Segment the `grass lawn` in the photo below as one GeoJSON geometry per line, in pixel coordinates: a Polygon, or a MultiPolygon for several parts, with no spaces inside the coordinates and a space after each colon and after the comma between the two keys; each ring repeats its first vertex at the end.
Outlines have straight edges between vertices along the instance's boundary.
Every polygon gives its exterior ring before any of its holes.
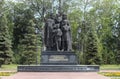
{"type": "MultiPolygon", "coordinates": [[[[12,64],[8,65],[2,65],[2,67],[0,69],[0,76],[9,76],[16,73],[17,71],[17,65],[15,64],[12,64]]],[[[0,79],[1,79],[1,78],[0,77],[0,79]]]]}
{"type": "Polygon", "coordinates": [[[100,68],[100,70],[120,70],[120,65],[101,65],[100,68]]]}
{"type": "Polygon", "coordinates": [[[1,66],[0,71],[16,71],[17,69],[17,64],[12,64],[8,65],[2,65],[2,68],[1,66]]]}
{"type": "MultiPolygon", "coordinates": [[[[107,71],[109,72],[101,72],[98,74],[102,74],[102,75],[110,77],[112,79],[120,79],[120,72],[119,71],[115,72],[111,72],[107,71]]],[[[101,65],[100,68],[100,70],[120,70],[120,65],[101,65]]]]}

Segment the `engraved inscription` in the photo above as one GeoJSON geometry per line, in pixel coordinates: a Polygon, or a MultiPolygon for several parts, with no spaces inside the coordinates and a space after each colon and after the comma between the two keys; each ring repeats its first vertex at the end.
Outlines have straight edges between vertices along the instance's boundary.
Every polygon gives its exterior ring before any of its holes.
{"type": "Polygon", "coordinates": [[[49,61],[53,62],[57,62],[62,61],[60,62],[65,62],[69,61],[68,57],[65,55],[50,55],[49,57],[49,61]]]}

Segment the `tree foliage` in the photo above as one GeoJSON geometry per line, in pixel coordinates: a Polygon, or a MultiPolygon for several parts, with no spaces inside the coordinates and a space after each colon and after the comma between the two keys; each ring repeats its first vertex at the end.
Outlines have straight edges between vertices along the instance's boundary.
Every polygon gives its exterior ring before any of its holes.
{"type": "Polygon", "coordinates": [[[28,8],[26,9],[22,9],[26,6],[25,5],[23,6],[22,4],[18,4],[21,5],[21,8],[17,7],[15,7],[15,13],[16,13],[15,17],[15,21],[14,32],[13,31],[14,35],[14,43],[15,47],[14,47],[18,52],[15,53],[20,55],[20,59],[17,59],[20,61],[17,63],[24,64],[35,64],[36,60],[36,40],[35,27],[36,29],[34,21],[34,15],[32,11],[28,8]]]}
{"type": "Polygon", "coordinates": [[[7,25],[8,24],[7,20],[6,15],[5,13],[1,13],[3,12],[4,8],[5,7],[3,7],[5,3],[4,2],[3,0],[1,1],[0,2],[0,9],[2,12],[0,12],[0,67],[2,63],[3,64],[8,64],[12,63],[12,57],[13,53],[11,49],[11,42],[10,38],[9,29],[7,25]]]}

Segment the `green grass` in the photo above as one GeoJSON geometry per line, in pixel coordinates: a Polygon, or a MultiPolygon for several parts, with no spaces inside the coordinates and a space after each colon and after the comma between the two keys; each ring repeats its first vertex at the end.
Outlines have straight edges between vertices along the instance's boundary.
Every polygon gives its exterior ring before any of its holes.
{"type": "Polygon", "coordinates": [[[11,64],[9,65],[2,65],[2,68],[1,66],[0,71],[14,71],[12,70],[16,71],[17,69],[17,65],[15,64],[11,64]]]}
{"type": "Polygon", "coordinates": [[[15,74],[17,72],[0,72],[0,76],[9,76],[15,74]]]}
{"type": "Polygon", "coordinates": [[[120,70],[120,65],[101,65],[100,68],[100,70],[120,70]]]}
{"type": "MultiPolygon", "coordinates": [[[[120,70],[120,65],[101,65],[100,68],[100,70],[120,70]]],[[[113,79],[120,79],[120,77],[114,77],[116,76],[112,77],[109,78],[113,79]]],[[[103,73],[102,71],[101,73],[103,73]]],[[[99,72],[99,74],[100,74],[100,73],[99,72]]]]}

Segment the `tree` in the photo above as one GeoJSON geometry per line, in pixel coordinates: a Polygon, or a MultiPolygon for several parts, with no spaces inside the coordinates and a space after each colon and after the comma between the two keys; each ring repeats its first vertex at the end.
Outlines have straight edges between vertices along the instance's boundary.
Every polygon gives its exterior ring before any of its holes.
{"type": "Polygon", "coordinates": [[[28,22],[28,26],[26,28],[26,32],[28,33],[24,34],[24,37],[25,38],[21,39],[19,47],[22,48],[22,53],[20,54],[21,56],[21,63],[24,64],[35,64],[36,62],[36,40],[35,29],[34,25],[33,20],[29,20],[28,22]]]}
{"type": "Polygon", "coordinates": [[[101,55],[98,50],[98,44],[96,34],[93,30],[92,31],[90,27],[90,30],[88,32],[87,38],[88,36],[87,41],[86,49],[85,56],[85,63],[88,64],[94,65],[97,64],[101,64],[101,55]]]}
{"type": "MultiPolygon", "coordinates": [[[[9,31],[7,24],[7,19],[5,14],[6,13],[0,13],[0,65],[5,64],[10,64],[12,61],[13,51],[12,53],[11,46],[11,42],[10,38],[9,31]]],[[[3,12],[4,8],[3,9],[4,1],[0,1],[0,10],[2,10],[2,12],[3,12]]]]}
{"type": "Polygon", "coordinates": [[[23,3],[26,3],[27,7],[29,7],[34,13],[36,20],[37,26],[40,30],[42,28],[44,24],[45,16],[46,15],[51,12],[52,8],[52,0],[23,0],[23,3]]]}
{"type": "Polygon", "coordinates": [[[14,39],[15,37],[14,41],[14,45],[15,43],[17,47],[17,51],[19,51],[15,53],[20,55],[20,59],[17,60],[21,62],[18,63],[23,64],[35,64],[36,60],[36,37],[35,30],[34,17],[34,13],[29,9],[21,9],[21,7],[19,12],[19,10],[15,10],[15,11],[17,14],[16,16],[15,14],[15,19],[14,34],[14,39]]]}
{"type": "Polygon", "coordinates": [[[114,52],[116,52],[115,56],[116,64],[120,64],[120,15],[119,17],[120,13],[120,9],[119,11],[120,8],[118,8],[116,12],[116,16],[115,19],[116,17],[115,30],[116,30],[114,36],[115,34],[116,40],[116,44],[117,42],[116,47],[116,51],[114,52]]]}
{"type": "Polygon", "coordinates": [[[115,24],[116,19],[114,17],[116,16],[115,12],[116,14],[117,5],[116,7],[117,0],[102,0],[104,1],[100,0],[102,1],[96,1],[95,5],[94,3],[94,8],[90,11],[94,11],[93,15],[94,13],[93,17],[90,17],[94,19],[93,23],[92,23],[93,25],[96,29],[98,36],[99,39],[101,44],[102,44],[102,52],[101,50],[102,54],[103,62],[105,65],[106,63],[109,64],[115,64],[115,51],[117,43],[113,32],[116,30],[114,30],[115,24]]]}

